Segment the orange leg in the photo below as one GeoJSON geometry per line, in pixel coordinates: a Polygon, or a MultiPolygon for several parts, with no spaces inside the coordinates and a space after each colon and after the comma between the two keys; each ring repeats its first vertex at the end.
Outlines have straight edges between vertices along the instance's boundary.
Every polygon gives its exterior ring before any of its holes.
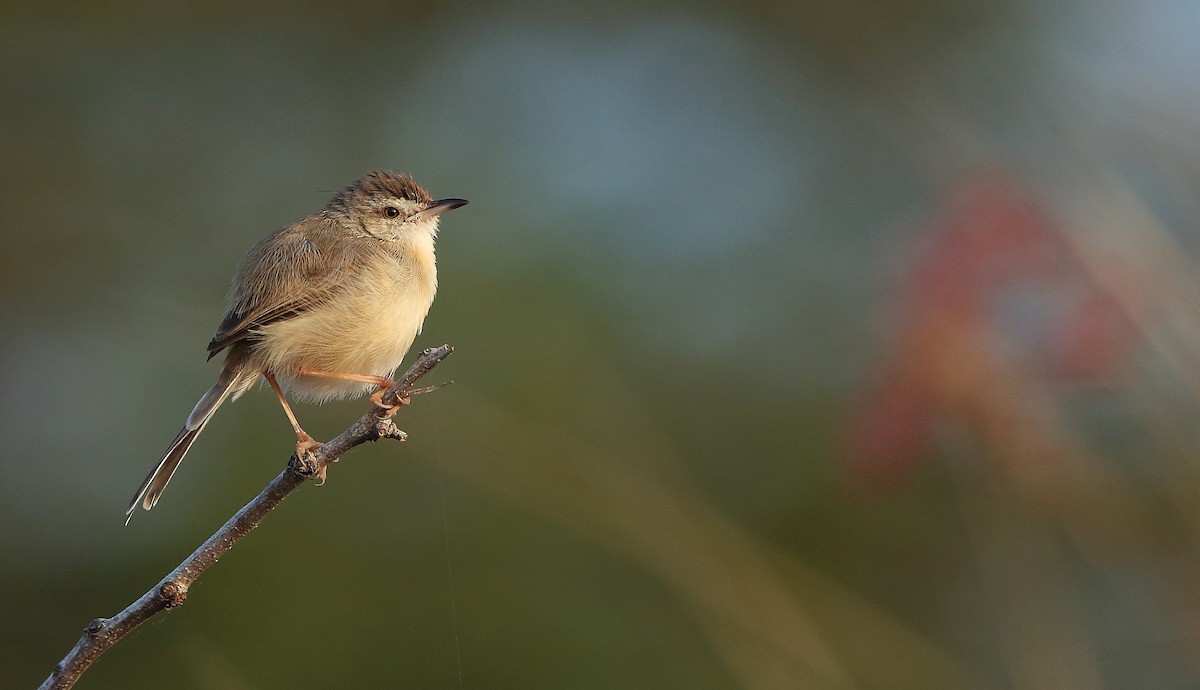
{"type": "MultiPolygon", "coordinates": [[[[271,386],[277,396],[282,407],[297,436],[296,454],[302,458],[304,453],[319,447],[323,445],[310,436],[299,424],[297,419],[289,405],[273,373],[269,371],[264,371],[263,375],[271,386]]],[[[322,485],[325,480],[325,467],[318,474],[318,485],[322,485]]]]}
{"type": "MultiPolygon", "coordinates": [[[[370,396],[370,400],[377,406],[386,410],[392,410],[395,406],[385,405],[382,401],[382,396],[385,391],[395,385],[395,381],[387,377],[382,376],[344,372],[339,372],[311,369],[301,369],[296,373],[301,376],[309,376],[367,383],[372,383],[379,386],[379,390],[370,396]]],[[[400,399],[400,405],[408,404],[408,398],[400,399]]]]}

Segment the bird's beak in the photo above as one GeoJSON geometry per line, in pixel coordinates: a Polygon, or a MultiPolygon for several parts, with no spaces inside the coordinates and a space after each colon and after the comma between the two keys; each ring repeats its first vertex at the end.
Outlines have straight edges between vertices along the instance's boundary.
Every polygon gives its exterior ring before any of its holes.
{"type": "Polygon", "coordinates": [[[450,198],[434,201],[425,209],[417,213],[410,217],[409,221],[420,221],[432,219],[441,214],[462,207],[468,203],[466,199],[450,198]]]}

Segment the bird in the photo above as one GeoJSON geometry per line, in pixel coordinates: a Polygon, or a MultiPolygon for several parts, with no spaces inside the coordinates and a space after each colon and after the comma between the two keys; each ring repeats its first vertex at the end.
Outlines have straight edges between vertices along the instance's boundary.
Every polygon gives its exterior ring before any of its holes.
{"type": "Polygon", "coordinates": [[[468,204],[464,198],[435,199],[407,173],[373,170],[338,193],[320,210],[265,237],[248,251],[237,270],[229,292],[226,312],[207,347],[208,359],[226,353],[216,382],[201,396],[179,432],[137,490],[126,512],[126,526],[139,505],[147,511],[154,507],[186,454],[223,402],[237,398],[262,378],[271,386],[296,434],[298,456],[322,445],[302,429],[284,394],[315,403],[362,396],[373,390],[372,401],[383,408],[382,393],[394,383],[391,377],[421,330],[437,289],[435,243],[441,214],[468,204]]]}

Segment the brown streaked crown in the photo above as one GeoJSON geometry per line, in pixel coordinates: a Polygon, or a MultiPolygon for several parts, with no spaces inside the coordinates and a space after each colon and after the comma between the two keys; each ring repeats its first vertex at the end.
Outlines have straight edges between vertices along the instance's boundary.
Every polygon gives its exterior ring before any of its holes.
{"type": "Polygon", "coordinates": [[[433,198],[408,174],[391,171],[370,171],[361,179],[353,183],[340,192],[329,202],[328,207],[332,209],[345,210],[354,201],[379,196],[383,197],[407,199],[422,204],[429,204],[433,198]]]}

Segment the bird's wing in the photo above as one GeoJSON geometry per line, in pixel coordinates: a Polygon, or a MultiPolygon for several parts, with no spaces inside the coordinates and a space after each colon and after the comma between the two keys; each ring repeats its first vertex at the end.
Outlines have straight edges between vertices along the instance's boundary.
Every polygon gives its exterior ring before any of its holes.
{"type": "Polygon", "coordinates": [[[247,255],[240,268],[230,298],[230,306],[207,348],[210,358],[234,343],[254,336],[256,330],[271,323],[301,314],[326,300],[346,284],[355,257],[363,243],[342,238],[336,242],[330,241],[339,230],[330,226],[332,221],[310,217],[303,222],[283,228],[254,246],[247,255]],[[318,226],[318,232],[305,232],[304,227],[318,226]]]}

